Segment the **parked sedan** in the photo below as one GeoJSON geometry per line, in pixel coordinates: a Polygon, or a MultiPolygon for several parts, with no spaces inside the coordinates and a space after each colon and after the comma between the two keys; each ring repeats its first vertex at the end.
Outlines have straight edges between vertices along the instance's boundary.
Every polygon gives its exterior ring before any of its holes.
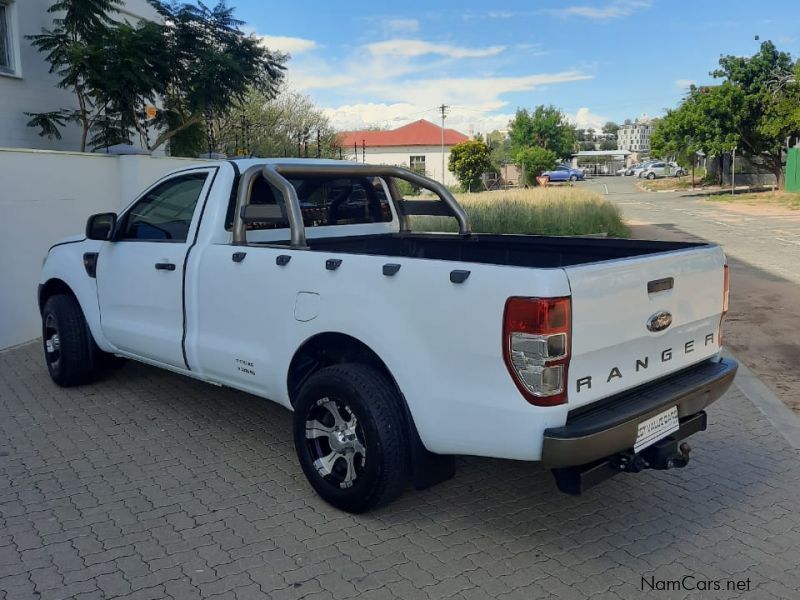
{"type": "Polygon", "coordinates": [[[645,163],[640,163],[631,168],[631,175],[635,177],[641,177],[641,173],[648,169],[652,163],[650,161],[645,163]]]}
{"type": "Polygon", "coordinates": [[[562,181],[573,181],[584,180],[585,176],[583,170],[570,167],[570,166],[561,164],[557,166],[554,170],[544,172],[542,175],[547,176],[551,182],[562,181]]]}
{"type": "Polygon", "coordinates": [[[651,164],[637,175],[642,178],[653,179],[663,177],[668,177],[672,176],[679,177],[685,175],[686,171],[674,162],[657,161],[651,164]]]}

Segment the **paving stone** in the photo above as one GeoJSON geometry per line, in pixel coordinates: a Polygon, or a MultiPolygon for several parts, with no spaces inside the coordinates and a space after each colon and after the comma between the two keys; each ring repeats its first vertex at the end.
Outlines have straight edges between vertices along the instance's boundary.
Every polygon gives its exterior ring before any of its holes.
{"type": "Polygon", "coordinates": [[[314,496],[297,465],[291,435],[291,415],[277,405],[133,363],[104,380],[83,388],[59,389],[50,383],[41,363],[40,348],[35,343],[0,353],[0,439],[12,452],[0,462],[0,598],[152,600],[158,598],[382,599],[575,598],[641,598],[641,576],[669,579],[689,574],[710,578],[751,577],[757,598],[796,598],[800,583],[795,557],[800,546],[800,458],[748,400],[734,389],[709,409],[709,429],[693,438],[694,456],[687,469],[617,477],[575,499],[557,493],[548,472],[533,464],[477,458],[459,458],[455,479],[422,492],[409,491],[395,503],[372,514],[353,516],[335,510],[314,496]]]}

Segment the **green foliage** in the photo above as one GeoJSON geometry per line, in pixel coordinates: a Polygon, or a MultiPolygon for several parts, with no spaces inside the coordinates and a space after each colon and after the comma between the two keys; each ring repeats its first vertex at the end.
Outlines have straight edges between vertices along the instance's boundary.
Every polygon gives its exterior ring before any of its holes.
{"type": "MultiPolygon", "coordinates": [[[[605,233],[614,237],[626,237],[630,234],[623,222],[618,208],[593,192],[572,188],[539,188],[504,192],[486,192],[462,196],[458,198],[468,215],[473,231],[481,233],[549,235],[581,235],[605,233]]],[[[420,231],[457,231],[457,225],[454,219],[445,217],[411,217],[412,229],[420,231]]]]}
{"type": "Polygon", "coordinates": [[[256,37],[242,33],[241,24],[222,0],[211,9],[207,5],[147,0],[163,18],[164,23],[142,22],[134,26],[113,17],[122,0],[57,0],[48,11],[61,14],[54,21],[54,28],[30,37],[33,46],[45,55],[52,72],[60,75],[59,86],[74,92],[78,102],[77,118],[63,118],[71,109],[63,109],[31,115],[30,126],[40,128],[40,135],[58,137],[63,126],[76,119],[82,126],[81,150],[85,150],[91,132],[91,144],[96,147],[113,143],[129,143],[137,134],[144,147],[153,150],[183,131],[194,127],[205,119],[224,116],[254,88],[266,96],[274,95],[282,79],[286,56],[264,48],[256,37]],[[146,119],[145,106],[161,101],[164,107],[153,120],[146,119]]]}
{"type": "Polygon", "coordinates": [[[617,150],[617,141],[608,139],[605,139],[600,142],[600,150],[617,150]]]}
{"type": "Polygon", "coordinates": [[[456,145],[451,148],[448,164],[449,171],[453,172],[463,188],[469,191],[478,187],[481,181],[482,175],[492,168],[490,148],[482,140],[470,140],[456,145]]]}
{"type": "Polygon", "coordinates": [[[531,113],[526,109],[518,109],[514,118],[509,125],[509,135],[513,149],[517,150],[528,147],[537,146],[551,151],[559,158],[566,158],[572,153],[575,147],[575,130],[562,112],[555,107],[539,105],[531,113]]]}
{"type": "Polygon", "coordinates": [[[700,149],[710,156],[718,156],[735,148],[746,154],[751,161],[764,166],[774,173],[779,183],[783,180],[784,153],[785,141],[788,137],[800,134],[800,87],[797,77],[800,72],[800,66],[793,61],[789,53],[778,51],[772,42],[765,41],[753,57],[724,56],[719,60],[719,68],[711,74],[723,80],[720,85],[704,88],[691,88],[688,96],[677,109],[670,111],[654,131],[651,142],[654,153],[664,156],[671,155],[686,158],[700,149]]]}
{"type": "Polygon", "coordinates": [[[602,128],[602,132],[606,134],[617,134],[620,126],[616,123],[612,121],[609,121],[604,124],[602,128]]]}
{"type": "Polygon", "coordinates": [[[536,185],[536,177],[540,176],[543,172],[554,168],[557,163],[557,155],[552,151],[536,146],[519,149],[515,156],[516,162],[524,168],[526,183],[532,185],[536,185]]]}

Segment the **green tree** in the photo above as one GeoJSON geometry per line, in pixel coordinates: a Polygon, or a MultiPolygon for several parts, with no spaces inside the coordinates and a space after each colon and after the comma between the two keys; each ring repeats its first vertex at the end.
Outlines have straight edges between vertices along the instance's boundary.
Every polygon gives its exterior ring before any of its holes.
{"type": "Polygon", "coordinates": [[[722,78],[736,90],[736,103],[731,112],[741,147],[751,159],[769,169],[776,177],[779,187],[783,187],[785,159],[785,144],[788,137],[800,133],[796,117],[796,102],[800,94],[798,90],[799,83],[793,76],[797,66],[788,52],[779,51],[771,41],[764,41],[759,50],[753,57],[723,56],[719,62],[720,67],[711,74],[718,78],[722,78]]]}
{"type": "Polygon", "coordinates": [[[618,131],[620,126],[616,123],[612,121],[607,121],[602,128],[602,132],[606,134],[612,134],[616,135],[618,131]]]}
{"type": "Polygon", "coordinates": [[[574,127],[569,123],[565,115],[555,107],[539,105],[531,113],[526,109],[518,109],[514,118],[509,125],[509,135],[512,147],[515,151],[528,147],[537,146],[552,151],[559,158],[566,158],[573,152],[576,144],[574,127]]]}
{"type": "Polygon", "coordinates": [[[61,140],[60,129],[70,123],[79,123],[82,129],[80,150],[85,151],[90,130],[99,116],[89,79],[93,79],[93,70],[96,66],[98,53],[102,51],[101,41],[113,23],[111,15],[117,12],[123,0],[58,0],[47,9],[47,13],[59,15],[53,19],[53,29],[45,29],[39,34],[28,36],[34,48],[45,54],[50,72],[59,76],[58,87],[72,91],[76,97],[78,108],[63,108],[43,113],[26,113],[31,119],[27,125],[40,128],[40,135],[61,140]]]}
{"type": "Polygon", "coordinates": [[[163,18],[163,23],[143,22],[135,26],[112,19],[122,0],[59,0],[50,7],[51,12],[64,11],[64,17],[55,19],[55,28],[31,37],[34,47],[46,54],[52,71],[61,75],[60,86],[75,91],[79,109],[63,109],[42,113],[30,113],[29,126],[40,128],[40,135],[61,138],[60,129],[70,122],[79,122],[82,126],[81,151],[86,149],[89,133],[94,133],[90,143],[95,147],[112,143],[130,142],[137,133],[143,146],[152,151],[184,131],[195,128],[205,120],[223,117],[254,88],[266,96],[274,95],[282,79],[286,56],[264,48],[256,37],[241,32],[242,22],[234,18],[232,9],[221,0],[213,7],[159,0],[147,0],[163,18]],[[149,120],[144,108],[159,101],[164,105],[155,119],[149,120]]]}
{"type": "MultiPolygon", "coordinates": [[[[719,60],[720,67],[711,74],[723,81],[719,86],[692,88],[679,107],[669,112],[654,130],[651,145],[656,154],[688,157],[699,150],[718,159],[720,166],[722,154],[736,148],[745,153],[751,161],[766,168],[774,174],[778,183],[782,188],[786,138],[800,134],[800,85],[797,78],[800,68],[788,53],[779,51],[769,40],[761,44],[759,51],[752,57],[725,56],[719,60]]],[[[718,168],[718,181],[721,181],[721,168],[718,168]]]]}
{"type": "Polygon", "coordinates": [[[605,151],[617,149],[617,144],[616,140],[610,139],[603,139],[600,143],[600,150],[605,150],[605,151]]]}
{"type": "Polygon", "coordinates": [[[532,185],[536,185],[536,178],[546,171],[552,169],[556,166],[558,158],[553,151],[537,146],[522,148],[517,151],[515,157],[517,164],[521,165],[524,170],[526,183],[532,185]]]}
{"type": "Polygon", "coordinates": [[[483,174],[490,170],[492,166],[490,148],[481,140],[470,140],[451,147],[448,166],[449,170],[455,174],[461,185],[465,190],[470,191],[480,183],[483,174]]]}

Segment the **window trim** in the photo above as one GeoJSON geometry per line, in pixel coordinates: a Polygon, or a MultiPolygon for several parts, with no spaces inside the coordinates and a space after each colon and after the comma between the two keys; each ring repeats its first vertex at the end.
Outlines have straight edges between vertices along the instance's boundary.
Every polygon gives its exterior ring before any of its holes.
{"type": "Polygon", "coordinates": [[[9,60],[9,67],[0,66],[0,77],[22,78],[22,73],[20,57],[20,50],[18,42],[17,4],[15,0],[0,0],[0,6],[5,8],[6,47],[9,60]]]}
{"type": "Polygon", "coordinates": [[[182,244],[189,245],[196,234],[199,223],[199,215],[197,208],[204,196],[208,194],[210,185],[214,178],[208,176],[217,171],[219,167],[206,167],[187,169],[171,173],[161,178],[133,200],[118,216],[118,229],[114,233],[113,243],[151,243],[182,244]],[[205,174],[204,184],[200,191],[191,222],[185,240],[163,239],[139,239],[119,238],[121,229],[133,208],[150,193],[158,187],[173,180],[196,174],[205,174]]]}

